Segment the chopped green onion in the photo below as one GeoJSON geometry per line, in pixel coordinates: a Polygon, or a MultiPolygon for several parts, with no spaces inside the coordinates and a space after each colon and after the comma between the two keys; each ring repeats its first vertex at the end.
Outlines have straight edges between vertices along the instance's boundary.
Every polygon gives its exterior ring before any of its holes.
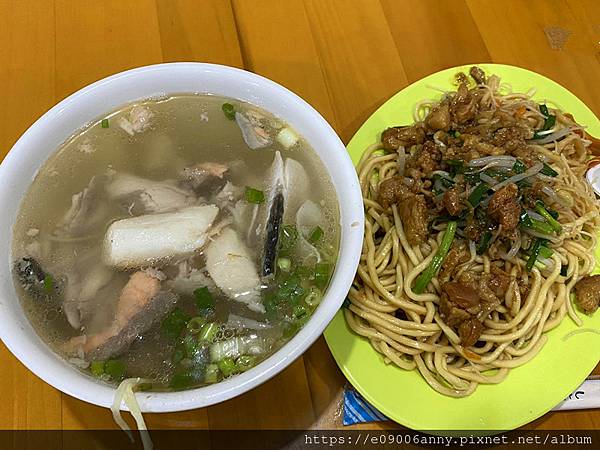
{"type": "Polygon", "coordinates": [[[199,333],[206,322],[206,318],[201,316],[196,316],[189,320],[189,321],[186,326],[187,329],[190,333],[195,334],[199,333]]]}
{"type": "Polygon", "coordinates": [[[187,314],[180,309],[176,308],[164,319],[161,325],[161,331],[168,337],[172,339],[177,338],[185,327],[190,318],[187,314]]]}
{"type": "Polygon", "coordinates": [[[321,290],[315,287],[311,287],[307,295],[304,300],[306,304],[310,307],[314,307],[318,305],[322,299],[322,295],[323,295],[321,290]]]}
{"type": "Polygon", "coordinates": [[[527,213],[523,211],[520,217],[520,223],[524,228],[531,229],[537,232],[548,235],[553,234],[554,230],[548,223],[535,219],[531,219],[527,213]]]}
{"type": "Polygon", "coordinates": [[[331,268],[329,263],[320,263],[315,265],[314,279],[315,285],[321,289],[325,288],[329,280],[331,268]]]}
{"type": "Polygon", "coordinates": [[[454,176],[465,172],[464,162],[460,160],[448,159],[444,161],[443,161],[446,165],[450,166],[449,172],[451,176],[454,176]]]}
{"type": "Polygon", "coordinates": [[[279,249],[282,254],[286,254],[290,252],[294,247],[297,241],[298,237],[298,232],[294,225],[284,225],[280,233],[279,242],[279,249]]]}
{"type": "Polygon", "coordinates": [[[101,127],[104,128],[109,128],[109,119],[106,118],[101,120],[101,127]]]}
{"type": "Polygon", "coordinates": [[[453,241],[457,226],[457,221],[450,221],[448,224],[436,253],[427,268],[417,277],[413,290],[416,294],[421,294],[425,289],[433,277],[436,275],[448,253],[453,241]]]}
{"type": "Polygon", "coordinates": [[[538,213],[545,218],[548,223],[557,234],[562,233],[562,227],[560,223],[546,210],[545,206],[542,202],[538,200],[535,204],[535,208],[538,213]]]}
{"type": "Polygon", "coordinates": [[[301,285],[301,281],[298,275],[293,274],[283,282],[280,284],[277,293],[277,297],[280,299],[288,302],[294,304],[298,303],[298,302],[305,293],[304,289],[301,285]]]}
{"type": "Polygon", "coordinates": [[[554,169],[544,162],[543,167],[540,171],[540,173],[547,176],[554,177],[558,176],[558,171],[557,173],[554,169]]]}
{"type": "Polygon", "coordinates": [[[185,351],[183,347],[181,346],[177,346],[174,351],[171,357],[171,361],[175,364],[177,364],[181,362],[185,357],[185,351]]]}
{"type": "Polygon", "coordinates": [[[541,245],[542,245],[543,240],[541,239],[536,239],[533,245],[531,250],[530,255],[527,261],[526,266],[527,271],[531,271],[539,255],[541,245]]]}
{"type": "Polygon", "coordinates": [[[54,280],[52,276],[48,274],[46,274],[43,281],[44,289],[44,290],[47,295],[51,295],[54,289],[54,280]]]}
{"type": "Polygon", "coordinates": [[[539,108],[545,119],[544,123],[541,129],[537,130],[534,134],[533,139],[538,139],[542,138],[546,135],[539,132],[549,131],[555,125],[556,121],[556,115],[551,115],[546,105],[540,105],[539,108]]]}
{"type": "Polygon", "coordinates": [[[191,358],[191,357],[195,356],[198,351],[198,343],[195,338],[191,335],[187,335],[183,338],[182,342],[183,348],[187,357],[191,358]]]}
{"type": "Polygon", "coordinates": [[[292,315],[293,313],[294,318],[299,319],[306,315],[307,313],[306,308],[302,305],[298,304],[294,306],[292,315]]]}
{"type": "Polygon", "coordinates": [[[170,387],[175,390],[181,390],[189,388],[196,380],[193,374],[186,372],[180,372],[173,375],[170,381],[170,387]]]}
{"type": "Polygon", "coordinates": [[[206,311],[214,308],[215,304],[214,298],[211,293],[207,287],[202,287],[202,288],[195,289],[193,293],[198,310],[205,313],[206,311]]]}
{"type": "Polygon", "coordinates": [[[92,361],[90,365],[90,370],[93,376],[98,377],[102,376],[105,372],[105,362],[103,361],[92,361]]]}
{"type": "Polygon", "coordinates": [[[238,357],[235,364],[238,371],[243,372],[247,371],[248,370],[256,365],[256,357],[247,355],[240,355],[242,356],[238,357]]]}
{"type": "Polygon", "coordinates": [[[222,106],[222,110],[227,119],[231,120],[235,120],[235,109],[233,105],[229,103],[224,103],[222,106]]]}
{"type": "Polygon", "coordinates": [[[460,132],[456,130],[455,132],[454,130],[454,134],[453,134],[455,138],[459,138],[461,135],[461,133],[460,132]]]}
{"type": "Polygon", "coordinates": [[[311,232],[309,236],[309,241],[314,244],[316,244],[322,237],[324,233],[321,227],[317,225],[311,232]]]}
{"type": "Polygon", "coordinates": [[[264,202],[265,201],[265,197],[263,191],[250,187],[247,186],[245,192],[245,198],[248,203],[256,204],[260,204],[264,202]]]}
{"type": "Polygon", "coordinates": [[[283,258],[278,258],[277,263],[277,267],[281,270],[287,272],[290,270],[291,266],[291,261],[289,258],[285,258],[281,257],[283,258]]]}
{"type": "Polygon", "coordinates": [[[491,241],[492,235],[491,231],[486,231],[482,236],[476,248],[476,250],[477,254],[481,255],[485,253],[489,247],[491,241]]]}
{"type": "Polygon", "coordinates": [[[217,382],[218,381],[219,369],[217,364],[209,364],[206,369],[205,373],[204,378],[205,383],[209,384],[213,384],[217,382]]]}
{"type": "Polygon", "coordinates": [[[107,360],[104,364],[104,373],[108,375],[112,380],[119,381],[125,378],[126,369],[125,365],[122,361],[115,359],[107,360]]]}
{"type": "Polygon", "coordinates": [[[512,169],[515,174],[519,174],[524,173],[527,169],[524,163],[518,159],[517,159],[512,169]]]}
{"type": "Polygon", "coordinates": [[[198,335],[198,342],[212,342],[219,328],[217,324],[213,322],[211,322],[204,325],[203,326],[198,335]]]}
{"type": "Polygon", "coordinates": [[[482,182],[473,190],[468,199],[469,202],[474,208],[478,206],[482,199],[485,193],[489,190],[489,186],[486,183],[482,182]]]}
{"type": "Polygon", "coordinates": [[[222,359],[217,363],[219,369],[225,378],[237,372],[237,368],[235,363],[233,359],[230,357],[226,357],[222,359]]]}
{"type": "Polygon", "coordinates": [[[549,248],[543,245],[540,248],[539,252],[539,256],[540,256],[544,258],[551,258],[554,252],[551,248],[549,248]]]}

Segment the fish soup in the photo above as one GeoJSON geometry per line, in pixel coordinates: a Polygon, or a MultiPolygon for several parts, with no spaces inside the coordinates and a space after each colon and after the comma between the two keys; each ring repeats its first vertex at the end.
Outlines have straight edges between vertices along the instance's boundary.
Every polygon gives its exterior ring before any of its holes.
{"type": "Polygon", "coordinates": [[[22,202],[15,226],[12,247],[15,284],[25,312],[39,335],[53,350],[90,375],[113,384],[134,376],[148,380],[147,390],[178,390],[210,384],[246,371],[281,347],[306,323],[317,308],[332,275],[338,251],[339,213],[335,191],[324,166],[308,143],[283,121],[252,105],[217,96],[184,94],[128,105],[79,130],[42,166],[22,202]]]}

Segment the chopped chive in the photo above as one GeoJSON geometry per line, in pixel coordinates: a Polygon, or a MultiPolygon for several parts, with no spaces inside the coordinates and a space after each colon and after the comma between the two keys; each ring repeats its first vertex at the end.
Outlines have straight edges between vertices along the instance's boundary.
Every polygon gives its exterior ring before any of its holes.
{"type": "Polygon", "coordinates": [[[558,176],[558,172],[556,171],[551,167],[547,164],[545,163],[544,162],[543,167],[540,171],[540,173],[547,176],[554,177],[558,176]]]}
{"type": "Polygon", "coordinates": [[[202,287],[202,288],[195,289],[193,293],[195,300],[196,305],[199,311],[206,313],[209,310],[213,309],[215,304],[214,298],[211,293],[207,287],[202,287]]]}
{"type": "Polygon", "coordinates": [[[295,305],[293,309],[293,313],[294,318],[299,319],[306,315],[307,313],[306,309],[303,305],[297,304],[299,305],[295,305]]]}
{"type": "Polygon", "coordinates": [[[109,119],[106,118],[101,120],[101,127],[104,128],[109,128],[109,119]]]}
{"type": "Polygon", "coordinates": [[[256,357],[248,355],[240,355],[242,356],[238,357],[235,363],[237,370],[241,372],[244,372],[256,365],[256,357]]]}
{"type": "Polygon", "coordinates": [[[54,288],[54,281],[52,276],[48,274],[46,274],[43,281],[44,288],[44,292],[48,295],[52,295],[54,288]]]}
{"type": "Polygon", "coordinates": [[[541,245],[543,240],[541,239],[536,239],[533,245],[531,250],[530,255],[527,261],[526,266],[527,271],[531,271],[539,255],[541,245]]]}
{"type": "Polygon", "coordinates": [[[320,302],[322,298],[322,291],[319,289],[315,287],[311,287],[307,295],[304,300],[307,305],[312,308],[313,307],[317,306],[320,302]]]}
{"type": "Polygon", "coordinates": [[[436,275],[443,263],[453,243],[457,225],[456,220],[451,222],[448,222],[447,227],[442,238],[442,241],[428,267],[416,278],[413,290],[416,294],[421,294],[435,275],[436,275]]]}
{"type": "Polygon", "coordinates": [[[198,342],[212,342],[218,330],[218,326],[215,322],[211,322],[204,325],[198,334],[198,342]]]}
{"type": "Polygon", "coordinates": [[[558,234],[562,232],[562,227],[560,223],[546,210],[545,206],[542,202],[538,200],[535,204],[535,208],[538,213],[545,218],[548,223],[553,230],[558,234]]]}
{"type": "Polygon", "coordinates": [[[105,362],[103,361],[92,361],[90,365],[90,370],[92,374],[96,377],[98,377],[102,376],[105,372],[105,362]]]}
{"type": "Polygon", "coordinates": [[[170,383],[170,387],[176,390],[182,390],[187,388],[191,386],[195,381],[195,377],[191,373],[185,372],[181,372],[174,374],[171,378],[170,383]]]}
{"type": "Polygon", "coordinates": [[[186,327],[189,332],[193,334],[196,334],[201,331],[201,330],[203,326],[206,322],[206,318],[201,316],[196,316],[198,317],[194,317],[187,323],[186,327]]]}
{"type": "Polygon", "coordinates": [[[235,120],[235,109],[233,105],[229,103],[224,103],[222,106],[222,110],[227,119],[231,120],[235,120]]]}
{"type": "Polygon", "coordinates": [[[481,255],[486,252],[489,247],[491,240],[492,234],[490,231],[486,231],[481,238],[480,241],[477,246],[476,249],[477,254],[481,255]]]}
{"type": "Polygon", "coordinates": [[[489,190],[489,186],[486,183],[482,182],[474,189],[468,199],[469,202],[474,208],[478,206],[482,199],[485,193],[489,190]]]}
{"type": "Polygon", "coordinates": [[[177,346],[174,351],[171,357],[171,361],[175,364],[177,364],[181,362],[185,357],[185,349],[181,346],[177,346]]]}
{"type": "Polygon", "coordinates": [[[278,258],[277,263],[278,268],[283,271],[287,272],[290,270],[291,266],[291,260],[288,258],[281,257],[283,258],[278,258]]]}
{"type": "Polygon", "coordinates": [[[226,357],[222,359],[217,363],[219,369],[225,378],[237,372],[237,368],[235,363],[233,359],[230,357],[226,357]]]}
{"type": "Polygon", "coordinates": [[[317,225],[311,232],[309,236],[309,241],[314,244],[315,244],[322,238],[324,233],[321,227],[317,225]]]}
{"type": "Polygon", "coordinates": [[[526,171],[526,167],[524,163],[518,159],[517,159],[512,169],[516,174],[520,174],[525,172],[526,171]]]}
{"type": "Polygon", "coordinates": [[[206,369],[205,373],[204,378],[205,383],[210,384],[216,383],[218,381],[219,369],[217,364],[209,364],[206,369]]]}
{"type": "Polygon", "coordinates": [[[544,258],[551,258],[554,252],[552,249],[543,245],[540,248],[539,252],[539,256],[543,257],[544,258]]]}
{"type": "Polygon", "coordinates": [[[329,280],[331,267],[329,263],[320,263],[315,265],[314,280],[316,286],[320,288],[324,288],[327,284],[329,280]]]}
{"type": "Polygon", "coordinates": [[[126,368],[125,364],[121,360],[115,359],[107,360],[104,365],[104,372],[109,375],[112,380],[119,381],[125,378],[126,368]]]}
{"type": "Polygon", "coordinates": [[[248,203],[259,204],[263,203],[265,199],[264,192],[260,190],[250,187],[246,187],[245,194],[245,198],[248,203]]]}
{"type": "Polygon", "coordinates": [[[280,234],[279,243],[279,250],[282,255],[289,253],[294,247],[298,238],[298,232],[294,225],[284,225],[281,230],[280,234]]]}
{"type": "Polygon", "coordinates": [[[188,315],[180,309],[176,308],[164,319],[161,325],[161,330],[163,334],[172,339],[176,339],[181,333],[190,319],[188,315]]]}

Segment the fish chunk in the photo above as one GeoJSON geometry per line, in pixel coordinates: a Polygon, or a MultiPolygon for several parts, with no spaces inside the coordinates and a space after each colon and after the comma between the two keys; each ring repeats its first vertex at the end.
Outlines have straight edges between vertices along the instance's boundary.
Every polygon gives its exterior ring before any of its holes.
{"type": "Polygon", "coordinates": [[[93,270],[82,277],[82,274],[76,273],[67,276],[67,286],[65,292],[65,297],[63,303],[63,309],[70,325],[76,329],[80,328],[84,319],[91,314],[90,310],[97,306],[92,301],[98,292],[110,283],[113,277],[113,272],[103,265],[98,265],[93,270]]]}
{"type": "Polygon", "coordinates": [[[104,220],[107,214],[107,205],[101,199],[103,192],[101,177],[92,177],[87,187],[80,192],[73,195],[71,205],[57,226],[55,233],[57,235],[79,235],[83,234],[104,220]]]}
{"type": "Polygon", "coordinates": [[[135,209],[143,213],[160,213],[167,212],[190,206],[196,202],[196,197],[192,191],[179,187],[175,181],[170,180],[162,181],[158,181],[147,179],[124,173],[120,173],[115,175],[106,188],[108,195],[114,199],[120,200],[129,205],[133,204],[135,209]]]}
{"type": "Polygon", "coordinates": [[[257,269],[247,247],[233,229],[227,228],[220,233],[205,250],[206,262],[206,268],[209,274],[218,287],[230,298],[247,305],[249,309],[261,313],[265,311],[264,307],[260,301],[260,281],[257,269]]]}
{"type": "Polygon", "coordinates": [[[121,128],[131,136],[144,131],[151,125],[151,120],[154,116],[154,113],[147,107],[140,105],[136,105],[131,110],[129,114],[118,119],[118,123],[121,128]]]}
{"type": "Polygon", "coordinates": [[[95,334],[78,336],[73,338],[64,345],[63,349],[69,354],[82,353],[87,360],[100,359],[106,359],[123,351],[132,343],[135,338],[146,331],[159,319],[169,312],[175,305],[177,298],[174,294],[168,292],[160,291],[160,281],[145,272],[138,271],[132,275],[120,294],[114,318],[111,324],[103,330],[95,334]]]}
{"type": "Polygon", "coordinates": [[[199,206],[189,207],[176,212],[141,216],[120,220],[111,224],[106,233],[104,241],[103,256],[104,260],[107,265],[119,268],[131,268],[151,265],[155,262],[188,255],[204,246],[208,238],[208,232],[219,211],[218,207],[214,205],[199,206]]]}

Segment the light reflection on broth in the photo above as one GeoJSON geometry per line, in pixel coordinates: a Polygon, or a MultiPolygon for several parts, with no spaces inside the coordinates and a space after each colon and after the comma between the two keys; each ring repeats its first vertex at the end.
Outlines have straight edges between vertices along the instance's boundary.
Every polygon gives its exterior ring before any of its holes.
{"type": "Polygon", "coordinates": [[[310,146],[284,123],[255,106],[216,96],[185,94],[126,106],[74,134],[42,167],[25,196],[14,228],[13,249],[15,283],[23,306],[36,331],[49,346],[83,370],[107,382],[116,383],[125,377],[141,377],[152,380],[151,390],[182,389],[213,383],[251,368],[289,340],[317,308],[334,267],[339,237],[338,207],[335,192],[324,167],[310,146]]]}

